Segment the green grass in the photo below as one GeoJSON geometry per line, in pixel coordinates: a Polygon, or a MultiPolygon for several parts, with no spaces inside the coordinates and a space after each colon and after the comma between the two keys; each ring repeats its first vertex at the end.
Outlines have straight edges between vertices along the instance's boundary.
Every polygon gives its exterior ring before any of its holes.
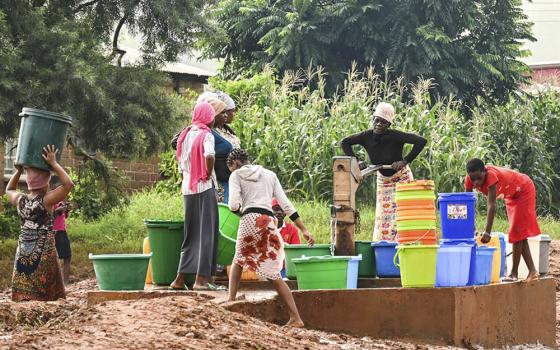
{"type": "MultiPolygon", "coordinates": [[[[72,245],[73,255],[73,275],[79,278],[88,276],[92,276],[92,266],[88,258],[89,253],[99,254],[110,253],[138,253],[142,251],[143,238],[147,235],[143,223],[144,219],[182,220],[183,214],[183,208],[182,197],[178,195],[158,194],[152,191],[139,193],[132,198],[130,205],[124,208],[115,210],[94,222],[87,222],[71,217],[68,224],[68,231],[72,245]]],[[[314,235],[318,243],[330,243],[330,210],[328,204],[324,202],[294,202],[296,207],[307,227],[314,235]]],[[[6,288],[10,282],[13,265],[13,259],[17,244],[16,239],[0,240],[0,289],[6,288]]],[[[360,228],[356,240],[371,240],[374,223],[374,207],[370,206],[359,207],[361,221],[360,228]]],[[[549,218],[540,218],[539,222],[543,233],[549,234],[553,239],[560,239],[560,221],[549,218]]],[[[495,219],[494,231],[507,232],[507,220],[501,216],[495,219]]],[[[477,215],[477,228],[483,228],[485,221],[485,215],[477,215]]]]}

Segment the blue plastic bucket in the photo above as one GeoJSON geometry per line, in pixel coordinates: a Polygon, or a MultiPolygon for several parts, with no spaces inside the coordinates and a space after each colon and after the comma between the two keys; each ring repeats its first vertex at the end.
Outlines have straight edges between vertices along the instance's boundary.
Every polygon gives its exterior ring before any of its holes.
{"type": "Polygon", "coordinates": [[[505,265],[506,261],[506,247],[505,234],[501,233],[499,233],[500,246],[501,252],[501,260],[500,273],[500,277],[505,277],[506,271],[505,265]]]}
{"type": "Polygon", "coordinates": [[[475,284],[475,275],[476,253],[476,248],[477,244],[475,239],[441,239],[440,242],[440,246],[449,246],[464,245],[470,247],[470,259],[469,276],[468,281],[466,285],[471,286],[475,284]]]}
{"type": "Polygon", "coordinates": [[[376,265],[377,275],[378,277],[387,278],[396,277],[400,277],[400,270],[394,263],[394,259],[397,252],[396,248],[399,243],[395,242],[379,241],[381,242],[373,242],[371,245],[374,252],[376,265]]]}
{"type": "Polygon", "coordinates": [[[437,255],[436,270],[436,287],[444,287],[465,286],[468,284],[470,271],[471,257],[474,246],[464,243],[456,245],[444,245],[439,247],[437,255]]]}
{"type": "Polygon", "coordinates": [[[491,280],[493,260],[494,253],[497,248],[493,247],[480,246],[476,248],[475,278],[475,285],[485,285],[490,284],[491,280]]]}
{"type": "Polygon", "coordinates": [[[467,192],[463,193],[440,193],[438,201],[441,219],[442,237],[444,239],[469,239],[474,238],[475,232],[475,213],[476,195],[472,192],[467,192]]]}

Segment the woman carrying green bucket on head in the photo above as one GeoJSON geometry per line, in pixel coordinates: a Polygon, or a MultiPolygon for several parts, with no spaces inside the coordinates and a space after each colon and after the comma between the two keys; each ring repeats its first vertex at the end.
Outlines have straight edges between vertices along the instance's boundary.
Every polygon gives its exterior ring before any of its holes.
{"type": "MultiPolygon", "coordinates": [[[[341,143],[342,149],[347,156],[357,157],[351,146],[359,145],[365,148],[372,164],[377,165],[391,165],[392,169],[382,169],[377,172],[376,210],[376,216],[373,240],[395,241],[397,233],[396,218],[396,184],[413,181],[413,175],[409,165],[419,154],[423,149],[426,143],[426,139],[418,135],[391,129],[395,113],[394,107],[386,102],[380,102],[373,115],[373,128],[344,138],[341,143]],[[403,157],[403,148],[405,144],[413,144],[411,152],[403,157]]],[[[365,162],[360,162],[360,169],[364,170],[367,166],[365,162]]]]}
{"type": "Polygon", "coordinates": [[[61,186],[51,190],[49,186],[51,175],[50,170],[44,170],[32,167],[25,167],[27,183],[29,194],[17,191],[17,185],[24,168],[20,165],[16,165],[16,172],[11,178],[6,188],[6,193],[11,204],[17,207],[17,211],[21,221],[21,232],[19,236],[12,279],[12,301],[28,301],[32,300],[45,301],[52,301],[65,297],[65,291],[61,273],[58,263],[58,259],[53,228],[53,208],[55,204],[65,200],[74,185],[70,177],[56,160],[57,150],[54,145],[49,145],[43,148],[43,159],[60,179],[61,186]]]}

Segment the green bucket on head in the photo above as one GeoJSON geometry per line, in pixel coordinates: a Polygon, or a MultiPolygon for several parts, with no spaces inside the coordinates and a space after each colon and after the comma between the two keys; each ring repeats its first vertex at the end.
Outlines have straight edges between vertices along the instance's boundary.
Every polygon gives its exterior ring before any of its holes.
{"type": "Polygon", "coordinates": [[[44,147],[48,145],[54,145],[59,151],[56,156],[58,162],[60,162],[62,151],[65,145],[68,128],[72,125],[72,118],[61,114],[47,111],[30,108],[23,108],[20,114],[22,118],[20,127],[15,164],[19,165],[32,167],[44,170],[50,170],[50,166],[46,163],[42,157],[44,147]]]}
{"type": "Polygon", "coordinates": [[[296,279],[296,271],[295,266],[292,259],[296,258],[300,258],[303,256],[310,257],[331,255],[331,248],[330,244],[316,244],[311,247],[306,244],[284,244],[285,256],[285,263],[286,277],[290,279],[296,279]]]}
{"type": "Polygon", "coordinates": [[[151,254],[117,254],[95,255],[90,253],[89,258],[93,263],[97,282],[100,290],[143,290],[145,283],[148,265],[151,254]]]}
{"type": "Polygon", "coordinates": [[[359,264],[359,268],[358,273],[359,277],[375,277],[376,273],[375,258],[373,249],[371,245],[372,241],[355,241],[355,255],[361,255],[362,259],[359,264]]]}
{"type": "Polygon", "coordinates": [[[168,285],[173,282],[177,275],[179,264],[182,244],[184,239],[184,221],[145,220],[144,223],[148,231],[150,247],[152,254],[152,279],[154,284],[161,285],[168,285]]]}
{"type": "Polygon", "coordinates": [[[220,235],[218,240],[217,257],[217,264],[224,266],[231,265],[235,254],[235,248],[238,228],[240,220],[240,216],[232,212],[226,204],[220,203],[218,206],[220,235]]]}
{"type": "Polygon", "coordinates": [[[434,245],[399,245],[397,248],[397,253],[394,258],[394,264],[400,268],[402,286],[406,288],[431,288],[435,287],[436,273],[436,261],[438,246],[434,245]],[[396,262],[398,258],[399,263],[396,262]]]}

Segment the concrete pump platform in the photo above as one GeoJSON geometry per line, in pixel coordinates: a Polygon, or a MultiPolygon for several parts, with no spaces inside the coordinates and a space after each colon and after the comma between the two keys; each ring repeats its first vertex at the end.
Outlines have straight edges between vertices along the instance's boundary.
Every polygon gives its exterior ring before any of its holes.
{"type": "MultiPolygon", "coordinates": [[[[538,343],[554,348],[556,344],[555,334],[556,320],[556,287],[554,278],[545,278],[538,281],[526,283],[522,282],[484,286],[454,288],[406,289],[398,287],[399,279],[361,279],[357,290],[336,290],[294,291],[294,297],[307,328],[330,332],[423,343],[462,346],[478,345],[489,348],[538,343]]],[[[289,319],[286,311],[268,282],[254,281],[242,281],[240,294],[244,294],[247,300],[224,304],[227,309],[274,323],[283,324],[289,319]]],[[[187,295],[200,295],[220,303],[227,300],[227,292],[171,291],[164,287],[152,287],[142,291],[92,291],[88,293],[88,303],[93,304],[114,300],[127,300],[187,295]]],[[[289,281],[290,287],[295,290],[296,281],[289,281]]]]}
{"type": "MultiPolygon", "coordinates": [[[[555,333],[556,322],[555,281],[551,277],[528,283],[520,282],[476,287],[419,289],[386,288],[343,290],[295,291],[294,297],[307,328],[374,338],[399,339],[426,343],[465,346],[478,345],[489,348],[538,343],[556,348],[555,333]]],[[[226,306],[230,310],[252,316],[269,322],[282,324],[287,321],[287,313],[277,298],[268,300],[238,302],[226,306]]]]}

